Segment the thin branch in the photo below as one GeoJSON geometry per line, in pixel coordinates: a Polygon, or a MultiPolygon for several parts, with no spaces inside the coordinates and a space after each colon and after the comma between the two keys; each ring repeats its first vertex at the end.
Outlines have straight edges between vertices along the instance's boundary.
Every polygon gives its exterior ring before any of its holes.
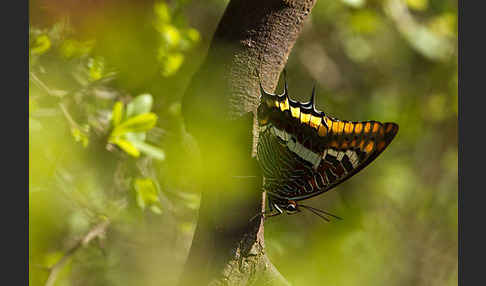
{"type": "Polygon", "coordinates": [[[71,127],[77,128],[77,129],[81,130],[79,126],[74,120],[67,110],[64,104],[63,103],[59,103],[59,106],[62,111],[64,115],[68,121],[70,123],[71,127]]]}
{"type": "Polygon", "coordinates": [[[61,90],[53,90],[51,89],[45,84],[32,72],[30,72],[30,78],[34,83],[35,84],[46,92],[48,95],[56,97],[61,98],[68,93],[68,92],[61,90]]]}
{"type": "MultiPolygon", "coordinates": [[[[30,72],[30,79],[39,87],[45,91],[48,95],[60,98],[61,98],[68,93],[66,91],[58,90],[53,90],[51,89],[41,80],[32,72],[30,72]]],[[[81,130],[79,126],[74,120],[67,110],[63,103],[59,103],[59,106],[63,113],[66,118],[72,127],[76,128],[81,130]]]]}
{"type": "Polygon", "coordinates": [[[102,237],[105,234],[106,230],[110,224],[110,220],[105,220],[95,226],[72,246],[56,264],[50,268],[48,278],[44,286],[53,286],[60,272],[64,266],[69,260],[76,252],[78,250],[83,247],[87,245],[94,239],[98,237],[102,237]]]}

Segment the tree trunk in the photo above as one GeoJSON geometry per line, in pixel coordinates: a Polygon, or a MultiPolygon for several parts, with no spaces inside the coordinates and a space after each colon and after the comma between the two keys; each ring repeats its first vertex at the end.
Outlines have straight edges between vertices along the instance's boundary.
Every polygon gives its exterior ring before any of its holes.
{"type": "Polygon", "coordinates": [[[227,7],[215,33],[205,61],[193,77],[183,100],[182,107],[187,129],[197,140],[201,151],[204,173],[200,184],[202,195],[198,224],[185,268],[179,285],[289,285],[266,257],[263,232],[263,218],[259,215],[265,208],[265,196],[262,192],[262,178],[255,158],[257,138],[256,109],[259,102],[259,76],[265,89],[272,92],[277,85],[279,76],[285,65],[289,54],[302,28],[304,22],[316,0],[232,0],[227,7]]]}

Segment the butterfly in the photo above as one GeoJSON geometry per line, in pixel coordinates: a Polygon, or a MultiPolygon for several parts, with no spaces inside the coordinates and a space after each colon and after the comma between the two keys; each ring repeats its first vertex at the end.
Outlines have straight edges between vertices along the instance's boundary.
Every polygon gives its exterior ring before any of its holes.
{"type": "Polygon", "coordinates": [[[264,179],[263,188],[267,193],[269,212],[265,212],[265,217],[279,215],[283,213],[294,214],[306,209],[329,222],[326,216],[339,217],[319,209],[299,203],[299,202],[329,191],[354,175],[376,159],[390,143],[398,132],[398,124],[389,122],[368,121],[356,122],[336,119],[315,108],[315,85],[309,102],[300,102],[289,98],[286,76],[284,70],[284,93],[279,95],[267,93],[260,83],[260,103],[257,110],[257,114],[259,129],[259,141],[257,147],[257,159],[263,174],[264,179]]]}

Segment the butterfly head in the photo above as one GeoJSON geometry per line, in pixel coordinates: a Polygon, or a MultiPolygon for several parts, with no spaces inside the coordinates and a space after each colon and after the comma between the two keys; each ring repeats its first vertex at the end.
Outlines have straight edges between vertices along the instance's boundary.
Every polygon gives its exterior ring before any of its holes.
{"type": "Polygon", "coordinates": [[[284,209],[285,209],[286,213],[290,215],[293,214],[295,214],[301,211],[298,205],[295,201],[292,201],[290,200],[284,209]]]}
{"type": "Polygon", "coordinates": [[[295,214],[301,211],[298,204],[295,201],[291,200],[287,200],[289,201],[284,201],[278,202],[276,203],[280,209],[281,209],[286,212],[287,215],[295,214]]]}

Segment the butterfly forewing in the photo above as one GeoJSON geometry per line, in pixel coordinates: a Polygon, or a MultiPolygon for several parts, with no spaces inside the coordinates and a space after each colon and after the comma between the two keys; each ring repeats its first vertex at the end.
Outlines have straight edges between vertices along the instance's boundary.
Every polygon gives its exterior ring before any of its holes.
{"type": "MultiPolygon", "coordinates": [[[[318,153],[322,159],[319,165],[315,169],[315,173],[308,179],[318,186],[313,193],[293,198],[295,199],[305,199],[319,194],[329,190],[348,179],[372,162],[388,145],[397,133],[399,126],[393,123],[367,122],[344,122],[346,130],[341,131],[340,127],[326,136],[332,137],[327,144],[321,145],[322,149],[318,153]],[[358,130],[354,132],[356,126],[358,130]]],[[[332,121],[332,126],[341,125],[338,121],[332,121]]]]}

